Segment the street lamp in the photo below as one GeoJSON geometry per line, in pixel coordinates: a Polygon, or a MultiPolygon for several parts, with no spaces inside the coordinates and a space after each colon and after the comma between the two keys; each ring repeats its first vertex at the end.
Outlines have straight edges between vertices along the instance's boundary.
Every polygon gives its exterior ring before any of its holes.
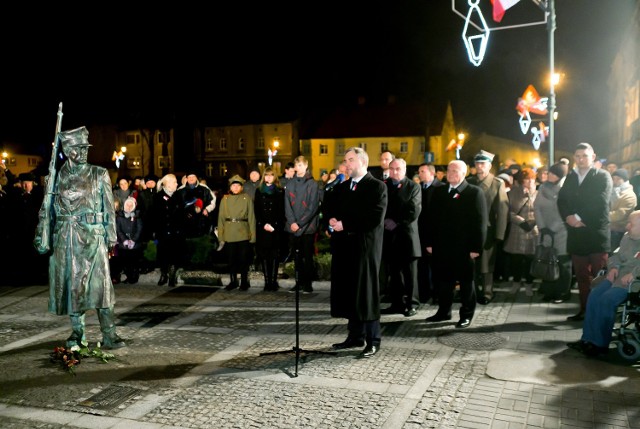
{"type": "Polygon", "coordinates": [[[115,161],[116,166],[119,170],[121,161],[124,160],[127,149],[126,146],[122,146],[119,151],[114,151],[112,158],[113,161],[115,161]]]}
{"type": "Polygon", "coordinates": [[[271,167],[273,160],[274,159],[272,158],[276,156],[280,144],[278,136],[273,141],[273,149],[269,148],[268,151],[268,162],[271,167]]]}

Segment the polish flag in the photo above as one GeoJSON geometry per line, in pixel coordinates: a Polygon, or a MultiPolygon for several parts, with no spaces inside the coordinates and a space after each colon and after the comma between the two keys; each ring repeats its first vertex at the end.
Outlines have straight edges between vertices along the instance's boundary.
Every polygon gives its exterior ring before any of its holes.
{"type": "Polygon", "coordinates": [[[521,0],[491,0],[493,7],[493,18],[495,22],[501,22],[505,12],[507,10],[519,2],[521,0]]]}

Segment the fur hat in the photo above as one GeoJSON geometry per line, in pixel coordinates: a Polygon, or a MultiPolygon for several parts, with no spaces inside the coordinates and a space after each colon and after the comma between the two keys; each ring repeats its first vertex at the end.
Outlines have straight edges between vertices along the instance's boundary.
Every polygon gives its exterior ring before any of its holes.
{"type": "Polygon", "coordinates": [[[548,171],[552,173],[558,177],[560,179],[564,178],[568,173],[568,166],[562,162],[558,162],[550,167],[548,171]]]}
{"type": "Polygon", "coordinates": [[[629,175],[626,169],[622,168],[618,169],[616,169],[612,174],[612,178],[613,176],[617,176],[624,180],[625,182],[629,180],[629,175]]]}

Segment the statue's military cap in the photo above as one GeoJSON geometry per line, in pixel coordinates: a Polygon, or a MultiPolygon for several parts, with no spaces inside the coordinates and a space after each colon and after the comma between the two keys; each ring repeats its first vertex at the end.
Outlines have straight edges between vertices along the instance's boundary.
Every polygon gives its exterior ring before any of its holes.
{"type": "Polygon", "coordinates": [[[88,131],[85,126],[75,129],[62,132],[59,135],[63,150],[73,147],[86,146],[92,146],[88,141],[88,131]]]}

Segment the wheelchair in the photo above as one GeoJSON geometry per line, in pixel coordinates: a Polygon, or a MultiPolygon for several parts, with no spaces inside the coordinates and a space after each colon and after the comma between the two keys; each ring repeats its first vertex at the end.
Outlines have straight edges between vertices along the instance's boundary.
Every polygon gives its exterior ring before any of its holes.
{"type": "Polygon", "coordinates": [[[617,337],[617,349],[620,356],[625,359],[636,362],[640,357],[640,277],[629,284],[627,297],[623,303],[619,306],[620,318],[619,325],[614,328],[614,337],[617,337]]]}

